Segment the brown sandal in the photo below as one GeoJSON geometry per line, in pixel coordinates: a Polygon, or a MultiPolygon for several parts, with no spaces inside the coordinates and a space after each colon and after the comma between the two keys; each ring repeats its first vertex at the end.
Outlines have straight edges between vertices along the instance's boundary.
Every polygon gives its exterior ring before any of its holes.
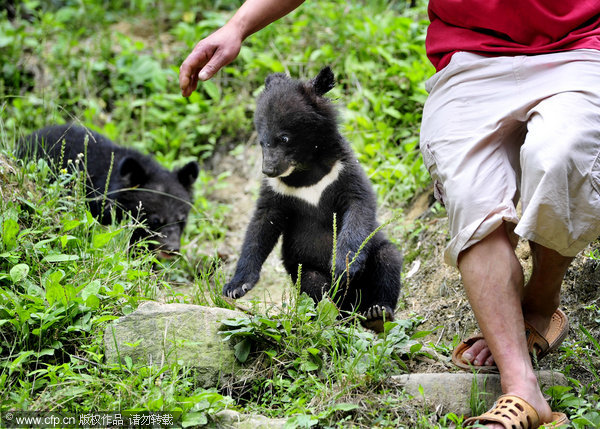
{"type": "MultiPolygon", "coordinates": [[[[568,334],[569,326],[568,318],[562,310],[557,309],[552,316],[549,328],[545,337],[542,335],[525,320],[525,329],[527,340],[527,346],[530,354],[534,359],[539,360],[559,347],[568,334]]],[[[475,370],[482,373],[498,373],[498,368],[494,365],[487,365],[475,366],[463,358],[463,353],[467,350],[477,341],[484,338],[482,334],[477,334],[461,342],[454,350],[452,354],[452,362],[459,368],[470,371],[475,370]]]]}
{"type": "Polygon", "coordinates": [[[515,428],[530,429],[545,428],[553,428],[562,426],[568,423],[568,418],[564,413],[552,412],[553,422],[540,425],[538,413],[526,400],[514,395],[501,395],[490,410],[480,416],[468,418],[464,421],[463,426],[467,428],[476,425],[483,425],[491,423],[499,423],[508,429],[515,428]]]}
{"type": "Polygon", "coordinates": [[[526,332],[528,349],[530,354],[538,360],[557,349],[566,337],[568,333],[569,327],[568,318],[562,310],[558,309],[553,314],[551,320],[550,325],[545,337],[540,334],[537,330],[526,321],[525,322],[525,328],[526,332]]]}

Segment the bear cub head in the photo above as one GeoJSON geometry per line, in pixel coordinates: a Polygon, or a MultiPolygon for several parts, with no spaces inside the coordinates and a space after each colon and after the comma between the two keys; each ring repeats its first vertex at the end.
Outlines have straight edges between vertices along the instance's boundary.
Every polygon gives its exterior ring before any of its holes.
{"type": "Polygon", "coordinates": [[[314,79],[307,81],[295,80],[282,73],[271,74],[266,78],[264,91],[258,97],[254,120],[263,157],[262,170],[267,177],[285,180],[293,176],[320,167],[327,171],[340,156],[340,149],[343,145],[343,140],[337,131],[337,116],[335,108],[324,95],[335,86],[334,74],[329,67],[324,67],[314,79]]]}
{"type": "Polygon", "coordinates": [[[118,221],[128,215],[132,216],[138,226],[134,231],[131,239],[132,243],[146,238],[150,240],[149,248],[158,251],[160,256],[167,257],[180,250],[180,241],[192,203],[192,195],[193,185],[199,174],[199,164],[195,161],[189,162],[181,168],[171,171],[161,166],[152,156],[143,154],[131,148],[122,147],[111,141],[108,137],[79,125],[71,123],[59,125],[51,125],[38,130],[20,140],[17,149],[17,155],[24,159],[46,159],[54,169],[83,169],[86,176],[86,197],[91,214],[103,224],[111,224],[113,209],[118,221]]]}
{"type": "MultiPolygon", "coordinates": [[[[144,239],[149,239],[156,242],[149,248],[159,251],[161,257],[166,258],[180,250],[181,237],[186,224],[191,205],[193,185],[199,174],[199,165],[193,161],[176,170],[172,171],[161,168],[153,163],[143,163],[135,156],[127,156],[118,163],[117,172],[113,177],[113,182],[109,184],[112,197],[111,205],[115,206],[119,217],[125,212],[131,213],[144,227],[137,228],[133,233],[132,242],[144,239]]],[[[102,216],[110,216],[110,210],[108,206],[102,216]]]]}

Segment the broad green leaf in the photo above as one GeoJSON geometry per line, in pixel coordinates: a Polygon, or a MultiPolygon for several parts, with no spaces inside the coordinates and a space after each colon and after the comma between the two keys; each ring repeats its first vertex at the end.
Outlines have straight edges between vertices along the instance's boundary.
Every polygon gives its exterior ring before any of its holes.
{"type": "Polygon", "coordinates": [[[417,339],[422,338],[430,334],[431,334],[432,331],[430,330],[426,330],[424,331],[418,331],[411,335],[410,339],[414,340],[417,339]]]}
{"type": "Polygon", "coordinates": [[[409,349],[411,354],[414,353],[415,353],[422,349],[423,345],[419,343],[415,343],[409,349]]]}
{"type": "Polygon", "coordinates": [[[125,365],[128,369],[131,369],[133,366],[133,361],[131,357],[127,355],[123,357],[125,365]]]}
{"type": "Polygon", "coordinates": [[[319,368],[319,366],[315,363],[310,361],[306,361],[301,364],[301,369],[308,372],[318,370],[319,368]]]}
{"type": "Polygon", "coordinates": [[[66,305],[66,293],[63,286],[60,283],[64,277],[64,273],[61,269],[57,271],[53,272],[44,278],[44,283],[45,295],[46,299],[51,306],[56,302],[61,302],[66,305]]]}
{"type": "Polygon", "coordinates": [[[24,351],[20,353],[19,353],[18,357],[13,361],[10,363],[9,368],[9,374],[13,374],[11,373],[16,369],[20,368],[22,364],[23,364],[27,361],[30,356],[34,354],[34,352],[32,351],[24,351]]]}
{"type": "Polygon", "coordinates": [[[86,306],[93,309],[96,309],[100,307],[100,299],[95,295],[90,295],[85,301],[86,306]]]}
{"type": "Polygon", "coordinates": [[[10,271],[10,276],[14,284],[21,281],[27,277],[30,267],[26,264],[19,264],[14,266],[13,266],[10,271]]]}
{"type": "Polygon", "coordinates": [[[318,319],[325,324],[330,325],[334,323],[339,315],[339,311],[333,302],[329,299],[323,299],[318,303],[317,308],[318,319]]]}
{"type": "Polygon", "coordinates": [[[219,101],[221,97],[219,88],[217,86],[213,81],[209,80],[208,81],[204,81],[203,80],[202,85],[204,89],[211,98],[211,99],[215,101],[219,101]]]}
{"type": "Polygon", "coordinates": [[[10,249],[14,248],[16,245],[16,238],[19,231],[19,226],[17,221],[9,218],[4,220],[2,224],[2,238],[5,248],[10,249]]]}
{"type": "Polygon", "coordinates": [[[298,414],[288,419],[284,425],[284,429],[299,428],[308,428],[316,425],[320,422],[317,418],[311,415],[303,414],[298,414]]]}
{"type": "Polygon", "coordinates": [[[44,257],[44,261],[52,263],[58,262],[62,262],[75,261],[79,260],[79,255],[57,254],[51,254],[53,255],[48,255],[44,257]]]}
{"type": "Polygon", "coordinates": [[[205,413],[199,412],[189,412],[183,417],[182,426],[185,427],[197,427],[206,425],[208,423],[208,419],[205,413]]]}
{"type": "Polygon", "coordinates": [[[65,220],[63,223],[63,229],[66,233],[67,232],[77,227],[82,224],[82,221],[80,220],[65,220]]]}
{"type": "Polygon", "coordinates": [[[93,321],[94,324],[99,324],[103,322],[115,320],[119,318],[118,316],[109,315],[105,315],[95,319],[93,321]]]}
{"type": "Polygon", "coordinates": [[[84,286],[80,293],[84,301],[87,300],[88,297],[92,296],[96,296],[99,292],[102,285],[100,281],[98,280],[93,280],[84,286]]]}
{"type": "Polygon", "coordinates": [[[104,233],[95,234],[92,240],[92,244],[94,248],[98,249],[102,248],[108,244],[112,238],[119,234],[121,232],[118,230],[116,231],[115,231],[104,233]]]}
{"type": "Polygon", "coordinates": [[[359,408],[360,407],[356,404],[346,403],[340,403],[335,405],[331,408],[335,411],[351,411],[359,408]]]}
{"type": "Polygon", "coordinates": [[[86,218],[86,222],[84,223],[88,226],[94,224],[96,221],[94,217],[89,210],[85,212],[86,218]]]}
{"type": "Polygon", "coordinates": [[[246,362],[247,359],[251,349],[251,341],[245,338],[234,346],[234,354],[237,360],[242,363],[246,362]]]}

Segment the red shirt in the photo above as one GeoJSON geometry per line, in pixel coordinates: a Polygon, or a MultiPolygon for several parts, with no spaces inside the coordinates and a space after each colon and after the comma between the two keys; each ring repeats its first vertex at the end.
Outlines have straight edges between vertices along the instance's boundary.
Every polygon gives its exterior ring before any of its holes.
{"type": "Polygon", "coordinates": [[[447,65],[455,52],[466,51],[484,55],[517,55],[546,53],[584,48],[600,50],[600,0],[430,0],[428,9],[430,24],[427,34],[426,45],[428,57],[438,71],[447,65]]]}

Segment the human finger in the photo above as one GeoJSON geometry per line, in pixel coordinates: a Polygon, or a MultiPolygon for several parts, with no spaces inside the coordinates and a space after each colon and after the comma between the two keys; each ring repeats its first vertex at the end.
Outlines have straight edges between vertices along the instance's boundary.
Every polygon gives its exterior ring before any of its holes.
{"type": "Polygon", "coordinates": [[[198,74],[209,60],[212,54],[200,42],[184,61],[180,67],[179,76],[179,84],[183,96],[187,97],[197,88],[198,80],[198,74]]]}
{"type": "Polygon", "coordinates": [[[223,67],[229,64],[237,57],[241,48],[241,44],[232,43],[223,44],[216,49],[212,54],[205,65],[203,66],[198,75],[199,80],[205,81],[211,78],[223,67]]]}

